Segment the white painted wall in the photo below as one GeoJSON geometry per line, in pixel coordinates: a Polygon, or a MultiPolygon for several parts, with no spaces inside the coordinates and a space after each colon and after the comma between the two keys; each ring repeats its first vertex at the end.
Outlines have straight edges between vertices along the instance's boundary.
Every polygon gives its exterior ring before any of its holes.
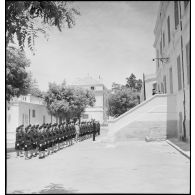
{"type": "MultiPolygon", "coordinates": [[[[188,142],[190,139],[190,87],[187,81],[187,68],[186,51],[185,46],[190,40],[190,1],[187,7],[188,8],[184,9],[184,1],[180,1],[181,5],[181,9],[182,25],[183,29],[181,33],[179,25],[176,31],[175,28],[174,4],[174,1],[168,1],[166,2],[161,2],[161,20],[157,21],[156,26],[154,47],[160,51],[161,32],[165,32],[165,46],[163,49],[163,55],[158,57],[169,57],[169,62],[164,64],[160,63],[159,69],[156,64],[156,68],[157,82],[159,86],[163,81],[163,76],[166,75],[166,83],[167,93],[170,94],[170,83],[169,68],[172,67],[173,77],[173,92],[176,96],[176,104],[177,120],[178,138],[184,133],[179,131],[179,113],[181,112],[184,117],[184,108],[183,103],[184,97],[184,93],[183,89],[185,89],[186,103],[185,101],[186,109],[186,130],[188,142]],[[181,76],[182,82],[182,89],[178,91],[178,77],[177,62],[177,58],[180,54],[181,68],[182,66],[182,56],[181,47],[182,49],[181,40],[181,34],[183,39],[183,56],[184,74],[184,78],[183,77],[183,71],[181,76]],[[167,19],[168,15],[170,18],[171,41],[168,45],[167,26],[167,19]],[[184,86],[183,85],[183,79],[184,79],[184,86]]],[[[160,12],[157,14],[160,15],[160,12]]]]}
{"type": "Polygon", "coordinates": [[[41,99],[37,98],[32,98],[29,96],[26,97],[28,98],[20,97],[17,102],[16,100],[8,105],[7,114],[7,143],[8,143],[7,147],[9,148],[9,147],[13,148],[14,147],[16,132],[16,128],[21,125],[22,125],[26,126],[30,124],[32,125],[43,124],[43,122],[48,123],[55,123],[57,118],[53,117],[51,122],[51,116],[48,112],[46,106],[41,103],[41,99]],[[35,117],[33,117],[32,113],[33,111],[31,110],[35,110],[35,117]],[[45,121],[42,120],[45,115],[45,121]],[[30,111],[30,115],[29,114],[29,109],[30,111]],[[30,121],[29,122],[29,117],[30,117],[30,121]]]}
{"type": "Polygon", "coordinates": [[[103,95],[96,95],[95,97],[96,101],[94,105],[94,107],[103,107],[103,95]]]}

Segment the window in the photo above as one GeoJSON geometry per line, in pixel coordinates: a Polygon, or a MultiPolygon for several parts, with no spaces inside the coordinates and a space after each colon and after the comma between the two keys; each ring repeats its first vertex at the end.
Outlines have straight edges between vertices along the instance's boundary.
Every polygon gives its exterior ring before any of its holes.
{"type": "Polygon", "coordinates": [[[178,5],[178,1],[174,1],[174,7],[175,21],[175,28],[176,30],[179,23],[179,12],[178,5]]]}
{"type": "Polygon", "coordinates": [[[94,90],[94,86],[91,86],[91,90],[94,90]]]}
{"type": "Polygon", "coordinates": [[[189,1],[190,0],[186,0],[185,2],[184,0],[184,8],[186,9],[188,5],[189,1]]]}
{"type": "Polygon", "coordinates": [[[170,18],[169,15],[167,19],[167,23],[168,37],[168,42],[169,44],[171,39],[170,34],[170,18]]]}
{"type": "Polygon", "coordinates": [[[166,76],[163,77],[164,89],[164,93],[167,93],[166,86],[166,76]]]}
{"type": "Polygon", "coordinates": [[[181,67],[180,56],[178,56],[177,59],[177,64],[178,78],[178,90],[181,90],[182,88],[181,74],[181,67]]]}
{"type": "Polygon", "coordinates": [[[169,68],[169,72],[170,82],[170,92],[172,95],[173,91],[173,79],[172,72],[172,68],[169,68]]]}
{"type": "Polygon", "coordinates": [[[188,42],[186,46],[186,58],[187,72],[187,82],[189,85],[190,81],[190,43],[188,42]]]}
{"type": "Polygon", "coordinates": [[[35,110],[32,110],[32,116],[34,119],[35,115],[35,110]]]}
{"type": "Polygon", "coordinates": [[[163,49],[165,46],[165,33],[163,31],[163,49]]]}
{"type": "Polygon", "coordinates": [[[88,119],[89,118],[88,114],[82,114],[82,118],[84,119],[88,119]]]}

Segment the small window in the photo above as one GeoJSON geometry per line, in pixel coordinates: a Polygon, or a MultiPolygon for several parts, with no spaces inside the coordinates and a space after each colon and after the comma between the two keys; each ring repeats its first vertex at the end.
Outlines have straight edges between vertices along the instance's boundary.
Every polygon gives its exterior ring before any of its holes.
{"type": "Polygon", "coordinates": [[[160,42],[160,53],[162,57],[162,39],[160,42]]]}
{"type": "Polygon", "coordinates": [[[168,37],[168,42],[169,44],[171,39],[170,32],[170,18],[169,15],[167,19],[167,23],[168,37]]]}
{"type": "Polygon", "coordinates": [[[163,31],[163,49],[165,46],[165,33],[163,31]]]}
{"type": "Polygon", "coordinates": [[[94,86],[91,86],[91,90],[94,90],[95,89],[94,86]]]}
{"type": "Polygon", "coordinates": [[[182,88],[182,81],[181,68],[180,56],[178,56],[177,59],[177,64],[178,78],[178,90],[181,90],[182,88]]]}
{"type": "Polygon", "coordinates": [[[82,114],[82,118],[84,119],[88,119],[89,117],[89,115],[87,114],[82,114]]]}
{"type": "Polygon", "coordinates": [[[179,14],[178,1],[174,1],[174,8],[175,22],[175,29],[177,29],[177,27],[179,24],[179,14]]]}
{"type": "Polygon", "coordinates": [[[32,117],[35,118],[35,110],[32,110],[32,117]]]}

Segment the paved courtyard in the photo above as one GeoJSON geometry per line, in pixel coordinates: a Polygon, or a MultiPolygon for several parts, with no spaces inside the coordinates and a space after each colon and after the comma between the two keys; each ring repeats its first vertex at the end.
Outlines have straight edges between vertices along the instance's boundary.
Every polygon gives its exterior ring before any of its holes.
{"type": "Polygon", "coordinates": [[[7,158],[7,193],[79,193],[160,193],[189,193],[190,179],[190,161],[171,146],[165,142],[149,142],[132,140],[127,142],[119,142],[112,145],[100,141],[104,134],[98,137],[94,143],[92,139],[77,143],[43,159],[34,158],[30,160],[24,160],[24,158],[15,158],[15,153],[8,153],[7,158]]]}

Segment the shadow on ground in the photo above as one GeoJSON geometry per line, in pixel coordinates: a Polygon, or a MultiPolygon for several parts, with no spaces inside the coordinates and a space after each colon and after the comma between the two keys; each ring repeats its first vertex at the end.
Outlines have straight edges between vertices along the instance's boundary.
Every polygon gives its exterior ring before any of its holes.
{"type": "MultiPolygon", "coordinates": [[[[32,192],[29,194],[66,194],[75,193],[78,191],[76,190],[70,189],[66,189],[62,186],[64,185],[58,184],[54,184],[52,183],[48,186],[44,187],[44,189],[38,192],[32,192]]],[[[11,193],[13,194],[26,194],[26,193],[22,191],[17,190],[13,192],[11,193]]]]}
{"type": "Polygon", "coordinates": [[[7,159],[13,158],[12,157],[10,153],[9,153],[7,153],[6,158],[7,159]]]}
{"type": "Polygon", "coordinates": [[[175,144],[176,145],[180,148],[185,151],[190,151],[190,143],[181,141],[176,138],[169,138],[168,140],[175,144]]]}

